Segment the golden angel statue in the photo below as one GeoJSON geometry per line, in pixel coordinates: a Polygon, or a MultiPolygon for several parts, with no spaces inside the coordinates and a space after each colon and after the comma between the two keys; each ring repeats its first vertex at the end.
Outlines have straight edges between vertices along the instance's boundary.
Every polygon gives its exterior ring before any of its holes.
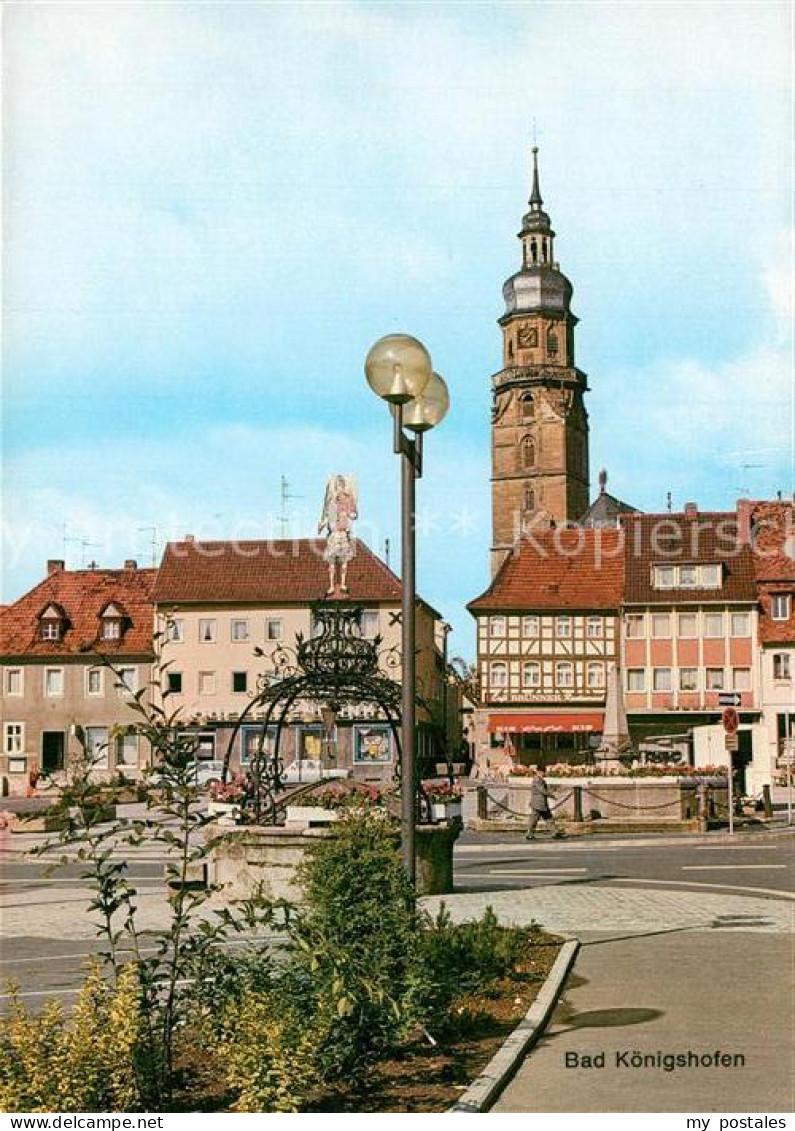
{"type": "Polygon", "coordinates": [[[354,520],[358,517],[356,480],[354,475],[334,474],[327,484],[323,509],[318,526],[318,534],[327,533],[327,544],[323,555],[329,567],[329,588],[326,595],[331,595],[337,590],[336,571],[339,565],[339,588],[342,593],[348,593],[347,578],[348,564],[355,555],[355,543],[352,534],[354,520]]]}

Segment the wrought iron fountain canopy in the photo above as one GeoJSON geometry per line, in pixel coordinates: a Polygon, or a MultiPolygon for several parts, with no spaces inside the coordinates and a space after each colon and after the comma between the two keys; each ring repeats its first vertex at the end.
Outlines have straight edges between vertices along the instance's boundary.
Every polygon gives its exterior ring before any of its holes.
{"type": "MultiPolygon", "coordinates": [[[[285,787],[281,754],[282,731],[297,703],[313,703],[327,730],[334,728],[331,722],[343,707],[372,714],[373,706],[390,726],[397,751],[395,775],[400,776],[401,752],[399,728],[402,685],[390,672],[396,673],[401,663],[400,651],[395,647],[384,648],[381,635],[368,638],[362,635],[362,608],[339,601],[322,601],[311,605],[312,632],[309,638],[297,633],[293,648],[280,643],[269,656],[271,667],[258,676],[256,693],[240,716],[229,740],[224,762],[223,779],[227,779],[233,746],[241,726],[256,724],[261,730],[249,764],[250,802],[254,819],[260,823],[277,823],[285,787]]],[[[255,655],[264,656],[263,649],[257,649],[255,655]]]]}

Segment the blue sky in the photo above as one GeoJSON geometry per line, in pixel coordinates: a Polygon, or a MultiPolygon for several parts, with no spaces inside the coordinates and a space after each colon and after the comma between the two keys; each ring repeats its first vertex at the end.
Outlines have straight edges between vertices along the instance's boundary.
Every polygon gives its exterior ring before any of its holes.
{"type": "Polygon", "coordinates": [[[645,510],[696,498],[704,507],[731,507],[741,490],[760,497],[792,489],[790,4],[606,3],[507,4],[32,3],[6,5],[5,17],[4,600],[13,600],[41,577],[47,556],[114,565],[131,556],[149,560],[152,525],[158,536],[259,537],[278,532],[280,476],[291,483],[291,535],[313,534],[329,473],[354,471],[360,480],[360,533],[379,551],[388,537],[398,562],[398,494],[388,415],[364,384],[362,360],[375,338],[401,328],[422,338],[451,389],[451,415],[427,443],[426,473],[420,485],[420,589],[454,623],[453,651],[471,651],[471,631],[463,605],[487,583],[489,530],[489,383],[500,362],[501,283],[519,266],[516,233],[527,197],[531,122],[537,123],[544,200],[558,234],[556,254],[574,286],[578,363],[590,376],[591,474],[606,465],[612,491],[645,510]]]}

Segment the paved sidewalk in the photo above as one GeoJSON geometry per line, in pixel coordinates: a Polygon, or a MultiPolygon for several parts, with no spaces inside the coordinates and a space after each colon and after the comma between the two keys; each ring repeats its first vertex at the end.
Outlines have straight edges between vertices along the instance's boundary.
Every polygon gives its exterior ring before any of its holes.
{"type": "Polygon", "coordinates": [[[552,933],[577,935],[584,942],[563,996],[546,1031],[494,1108],[497,1112],[791,1112],[795,1106],[795,984],[795,903],[790,899],[643,888],[642,882],[631,888],[560,885],[521,890],[456,894],[423,901],[433,911],[443,901],[457,920],[477,916],[490,904],[503,922],[526,923],[535,920],[552,933]],[[666,1068],[658,1057],[692,1053],[699,1058],[699,1066],[666,1068]],[[714,1067],[702,1057],[714,1058],[715,1051],[732,1057],[732,1067],[714,1067]]]}
{"type": "Polygon", "coordinates": [[[495,1106],[495,1112],[714,1112],[787,1114],[795,1110],[795,1046],[793,1042],[793,936],[780,935],[687,932],[587,943],[582,947],[563,996],[541,1041],[531,1052],[495,1106]],[[732,1067],[632,1067],[644,1058],[678,1053],[714,1058],[715,1051],[744,1059],[732,1067]],[[604,1057],[604,1067],[582,1067],[585,1057],[604,1057]],[[628,1068],[616,1063],[619,1055],[629,1054],[628,1068]]]}

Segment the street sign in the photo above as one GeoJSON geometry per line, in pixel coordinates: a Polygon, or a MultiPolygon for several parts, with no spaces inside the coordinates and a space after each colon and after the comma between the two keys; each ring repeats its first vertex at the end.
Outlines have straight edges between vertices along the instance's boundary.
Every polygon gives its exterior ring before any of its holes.
{"type": "Polygon", "coordinates": [[[739,751],[739,736],[736,731],[732,732],[727,731],[725,735],[725,749],[730,753],[739,751]]]}
{"type": "Polygon", "coordinates": [[[739,727],[739,716],[735,706],[727,706],[723,712],[722,719],[724,729],[728,735],[735,735],[739,727]]]}
{"type": "Polygon", "coordinates": [[[741,705],[741,693],[737,692],[720,692],[718,696],[718,705],[722,707],[737,707],[741,705]]]}

